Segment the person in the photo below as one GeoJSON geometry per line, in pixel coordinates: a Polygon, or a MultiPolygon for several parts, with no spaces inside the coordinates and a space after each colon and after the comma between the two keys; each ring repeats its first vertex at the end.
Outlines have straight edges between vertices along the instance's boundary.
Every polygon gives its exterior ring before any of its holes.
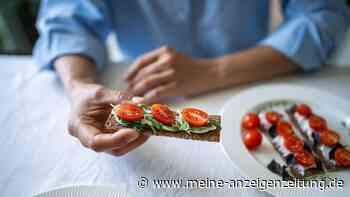
{"type": "Polygon", "coordinates": [[[307,72],[319,69],[334,50],[349,25],[350,12],[344,0],[331,1],[327,0],[282,0],[281,6],[284,17],[283,22],[273,34],[268,35],[269,1],[212,0],[155,0],[151,1],[71,0],[42,0],[37,26],[40,36],[34,50],[34,56],[42,68],[56,70],[63,83],[72,103],[72,107],[68,130],[70,134],[78,138],[83,145],[98,152],[105,152],[118,156],[125,154],[145,142],[149,137],[130,129],[123,129],[115,133],[105,133],[103,126],[109,104],[116,104],[129,99],[134,95],[143,96],[146,102],[154,102],[161,98],[177,96],[192,96],[219,89],[259,80],[268,79],[302,70],[307,72]],[[124,75],[124,79],[128,84],[127,90],[113,91],[98,83],[96,79],[96,72],[106,64],[105,41],[110,32],[115,32],[122,52],[127,58],[136,59],[124,75]]]}

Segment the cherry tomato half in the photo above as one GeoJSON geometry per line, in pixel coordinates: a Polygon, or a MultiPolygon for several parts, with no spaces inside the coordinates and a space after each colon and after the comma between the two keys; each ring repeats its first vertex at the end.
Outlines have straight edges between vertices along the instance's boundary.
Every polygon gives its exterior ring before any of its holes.
{"type": "Polygon", "coordinates": [[[350,166],[350,151],[344,148],[338,148],[335,152],[334,156],[335,156],[336,163],[341,166],[350,166]]]}
{"type": "Polygon", "coordinates": [[[243,141],[245,145],[249,150],[253,150],[257,148],[262,142],[262,135],[260,130],[256,128],[255,128],[248,130],[243,133],[243,141]]]}
{"type": "Polygon", "coordinates": [[[248,113],[243,117],[242,126],[243,128],[247,129],[258,128],[260,125],[260,120],[257,114],[255,113],[250,112],[248,113]]]}
{"type": "Polygon", "coordinates": [[[302,151],[304,147],[304,141],[302,140],[298,137],[294,135],[291,135],[285,138],[284,139],[284,145],[289,151],[293,152],[293,153],[302,151]]]}
{"type": "Polygon", "coordinates": [[[307,151],[302,151],[300,152],[296,152],[295,154],[295,158],[296,160],[299,164],[304,166],[307,167],[311,166],[315,164],[315,159],[311,153],[307,151]]]}
{"type": "Polygon", "coordinates": [[[301,115],[305,117],[309,117],[312,113],[312,110],[311,109],[308,105],[304,104],[300,104],[296,106],[296,112],[297,112],[301,115]]]}
{"type": "Polygon", "coordinates": [[[319,133],[320,135],[320,142],[325,145],[328,146],[333,146],[337,144],[339,142],[340,138],[339,134],[331,130],[327,129],[319,133]]]}
{"type": "Polygon", "coordinates": [[[293,128],[292,128],[291,124],[285,121],[279,121],[277,124],[276,129],[278,134],[283,137],[287,137],[294,134],[293,128]]]}
{"type": "Polygon", "coordinates": [[[159,104],[153,104],[151,107],[151,112],[154,118],[158,121],[164,124],[169,125],[173,124],[175,121],[175,112],[171,111],[169,107],[165,105],[159,104]]]}
{"type": "Polygon", "coordinates": [[[268,111],[268,113],[267,111],[265,115],[267,120],[267,121],[273,125],[277,124],[281,118],[282,116],[282,115],[276,112],[272,111],[268,111]]]}
{"type": "Polygon", "coordinates": [[[319,132],[327,128],[327,125],[326,120],[325,120],[322,118],[318,116],[312,115],[311,117],[310,115],[309,122],[309,126],[316,131],[319,132]]]}
{"type": "Polygon", "coordinates": [[[201,110],[194,108],[186,108],[182,110],[181,114],[185,121],[189,123],[190,125],[195,127],[199,127],[207,125],[209,120],[208,118],[208,114],[205,112],[201,110]]]}
{"type": "Polygon", "coordinates": [[[120,118],[127,121],[135,121],[143,119],[144,115],[144,113],[143,109],[139,107],[135,104],[129,103],[124,103],[120,104],[116,112],[116,115],[120,118]]]}

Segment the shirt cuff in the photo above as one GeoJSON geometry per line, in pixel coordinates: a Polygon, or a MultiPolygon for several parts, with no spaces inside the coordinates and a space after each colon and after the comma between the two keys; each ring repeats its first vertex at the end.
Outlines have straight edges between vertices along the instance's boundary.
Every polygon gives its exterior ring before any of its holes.
{"type": "Polygon", "coordinates": [[[310,71],[317,70],[324,62],[326,58],[326,54],[322,50],[320,37],[317,28],[314,23],[304,16],[301,16],[282,25],[278,30],[268,37],[260,42],[260,44],[269,46],[279,51],[291,59],[292,61],[301,66],[304,71],[310,71]]]}
{"type": "Polygon", "coordinates": [[[33,53],[34,59],[42,70],[49,69],[53,69],[53,64],[55,60],[59,57],[66,55],[77,54],[85,56],[93,60],[97,68],[97,70],[101,70],[103,66],[107,63],[106,50],[105,46],[98,40],[88,35],[84,35],[78,36],[74,34],[61,32],[56,32],[49,34],[40,36],[40,37],[35,46],[33,53]]]}

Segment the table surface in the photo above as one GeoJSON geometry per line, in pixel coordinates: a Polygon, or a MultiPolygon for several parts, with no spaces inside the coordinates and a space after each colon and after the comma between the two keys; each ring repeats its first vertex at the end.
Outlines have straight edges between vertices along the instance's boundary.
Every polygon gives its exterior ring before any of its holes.
{"type": "MultiPolygon", "coordinates": [[[[153,137],[139,148],[123,157],[115,157],[102,153],[96,153],[81,146],[79,142],[70,136],[66,130],[67,115],[69,111],[69,103],[62,86],[56,74],[50,71],[39,71],[28,56],[0,56],[0,87],[1,91],[0,114],[1,131],[0,140],[0,190],[1,196],[26,196],[57,187],[75,185],[125,185],[128,191],[136,196],[269,196],[269,194],[253,189],[242,190],[229,188],[221,189],[156,189],[151,186],[142,189],[137,187],[137,182],[141,176],[146,177],[150,180],[155,178],[172,179],[181,178],[204,179],[234,179],[241,178],[239,171],[225,156],[219,143],[199,142],[160,137],[153,137]]],[[[264,84],[286,83],[312,87],[323,90],[345,98],[350,98],[350,68],[327,67],[319,72],[286,77],[272,81],[261,82],[242,87],[237,87],[186,100],[173,103],[174,107],[192,106],[201,108],[212,114],[217,114],[227,100],[247,87],[264,84]]],[[[102,82],[113,88],[119,89],[125,87],[119,77],[128,65],[125,64],[112,64],[102,74],[102,82]]]]}

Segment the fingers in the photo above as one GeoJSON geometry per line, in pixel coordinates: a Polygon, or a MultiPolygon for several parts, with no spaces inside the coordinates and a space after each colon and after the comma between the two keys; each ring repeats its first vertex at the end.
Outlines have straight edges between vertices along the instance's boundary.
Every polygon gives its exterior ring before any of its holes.
{"type": "Polygon", "coordinates": [[[116,91],[100,86],[94,92],[94,96],[93,94],[94,100],[95,102],[99,104],[117,104],[125,100],[129,100],[133,97],[132,96],[130,93],[121,91],[116,91]]]}
{"type": "Polygon", "coordinates": [[[124,80],[129,81],[136,76],[137,72],[144,67],[158,60],[159,56],[165,53],[172,53],[174,50],[172,48],[165,46],[162,47],[145,54],[134,62],[124,76],[124,80]]]}
{"type": "Polygon", "coordinates": [[[173,80],[174,80],[175,71],[172,69],[168,69],[168,70],[145,77],[144,79],[130,87],[129,88],[130,92],[135,95],[143,95],[148,91],[162,84],[167,83],[173,80]]]}
{"type": "Polygon", "coordinates": [[[121,156],[129,152],[139,146],[146,142],[149,137],[149,136],[144,135],[140,135],[136,140],[121,148],[119,148],[107,151],[106,152],[112,155],[117,156],[121,156]]]}
{"type": "Polygon", "coordinates": [[[81,142],[84,146],[98,152],[106,151],[125,146],[138,138],[140,134],[134,130],[132,129],[122,129],[117,132],[113,133],[101,133],[101,131],[94,127],[87,125],[81,125],[77,132],[78,136],[77,136],[81,142]]]}
{"type": "Polygon", "coordinates": [[[166,55],[161,57],[159,57],[161,58],[157,61],[153,63],[148,66],[146,66],[139,70],[131,80],[131,84],[133,84],[139,82],[139,81],[147,76],[164,71],[165,70],[170,68],[170,67],[173,63],[174,59],[172,55],[166,55]]]}
{"type": "Polygon", "coordinates": [[[176,82],[172,82],[167,84],[159,86],[156,88],[146,93],[144,97],[145,99],[145,103],[149,104],[159,100],[163,97],[166,97],[171,96],[177,94],[173,91],[176,89],[176,82]]]}

